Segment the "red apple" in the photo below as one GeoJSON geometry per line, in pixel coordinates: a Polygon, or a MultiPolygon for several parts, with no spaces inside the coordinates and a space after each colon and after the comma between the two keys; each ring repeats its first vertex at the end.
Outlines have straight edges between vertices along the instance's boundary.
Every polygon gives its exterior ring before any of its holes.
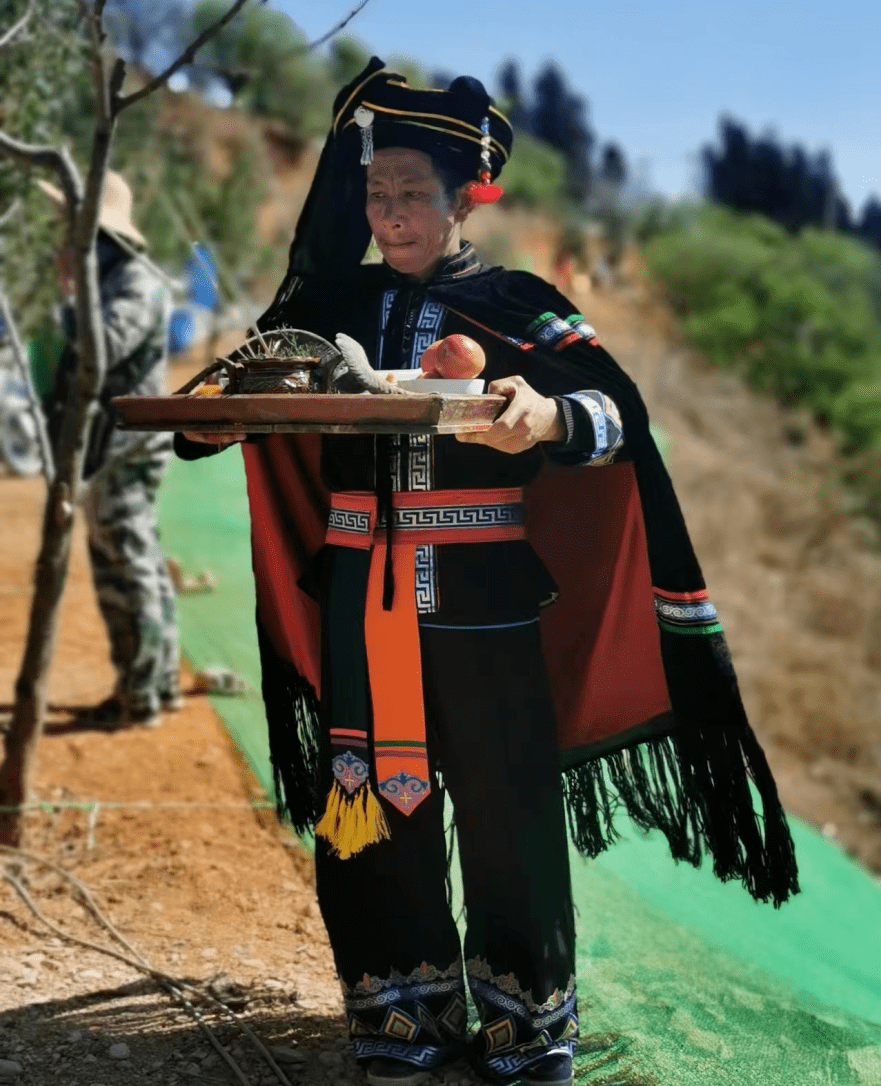
{"type": "Polygon", "coordinates": [[[426,377],[436,376],[449,379],[473,379],[481,373],[485,366],[485,354],[481,346],[469,337],[459,334],[453,334],[431,344],[422,354],[421,367],[426,377]]]}

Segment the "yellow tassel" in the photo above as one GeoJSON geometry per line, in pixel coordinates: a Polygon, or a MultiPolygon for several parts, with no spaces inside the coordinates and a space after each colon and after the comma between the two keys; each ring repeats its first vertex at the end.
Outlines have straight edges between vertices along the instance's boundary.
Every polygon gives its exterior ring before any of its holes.
{"type": "Polygon", "coordinates": [[[367,846],[390,837],[388,825],[379,803],[372,791],[369,782],[358,790],[352,797],[346,794],[338,782],[335,782],[329,794],[325,812],[315,827],[316,836],[324,837],[329,843],[333,852],[344,860],[351,858],[367,846]]]}

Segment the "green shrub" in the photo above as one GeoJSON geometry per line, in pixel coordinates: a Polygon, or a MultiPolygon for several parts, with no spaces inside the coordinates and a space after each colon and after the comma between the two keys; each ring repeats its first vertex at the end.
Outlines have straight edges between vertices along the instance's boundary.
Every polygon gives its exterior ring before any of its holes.
{"type": "Polygon", "coordinates": [[[845,451],[853,452],[881,442],[881,262],[874,251],[842,235],[808,228],[795,237],[767,218],[710,206],[671,220],[670,225],[655,232],[645,247],[649,269],[660,280],[691,341],[717,365],[735,368],[756,388],[779,397],[786,404],[807,404],[819,419],[841,430],[845,451]]]}
{"type": "Polygon", "coordinates": [[[505,202],[524,204],[528,206],[557,206],[565,200],[566,165],[563,156],[548,145],[536,139],[522,130],[518,130],[515,135],[512,155],[499,180],[505,192],[505,202]]]}

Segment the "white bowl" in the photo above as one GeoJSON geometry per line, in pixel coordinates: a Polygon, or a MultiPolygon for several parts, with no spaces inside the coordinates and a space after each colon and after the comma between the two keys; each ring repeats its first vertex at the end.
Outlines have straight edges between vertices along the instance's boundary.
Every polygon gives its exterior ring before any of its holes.
{"type": "Polygon", "coordinates": [[[448,379],[419,378],[415,379],[400,379],[396,382],[402,388],[415,393],[435,393],[453,395],[480,395],[484,392],[485,381],[481,379],[448,379]]]}

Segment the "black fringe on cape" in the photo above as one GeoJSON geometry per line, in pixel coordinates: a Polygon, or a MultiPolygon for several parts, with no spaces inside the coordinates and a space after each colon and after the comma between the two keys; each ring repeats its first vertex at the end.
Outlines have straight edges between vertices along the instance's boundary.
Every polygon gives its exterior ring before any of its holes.
{"type": "Polygon", "coordinates": [[[711,729],[683,731],[614,752],[564,771],[563,782],[567,813],[573,841],[580,854],[594,858],[621,837],[614,822],[622,808],[642,830],[659,829],[667,839],[673,858],[700,867],[704,851],[711,854],[714,874],[723,882],[739,878],[754,899],[779,906],[800,889],[789,830],[766,759],[752,733],[711,729]],[[752,781],[761,796],[765,816],[755,812],[750,787],[752,781]],[[708,777],[715,778],[714,788],[707,785],[708,777]]]}
{"type": "Polygon", "coordinates": [[[256,620],[262,672],[262,688],[268,727],[269,745],[275,792],[276,809],[279,819],[288,818],[296,832],[301,836],[311,831],[321,814],[318,790],[318,767],[322,733],[319,702],[313,687],[297,670],[295,666],[276,652],[257,614],[256,620]]]}
{"type": "MultiPolygon", "coordinates": [[[[700,866],[705,851],[711,855],[714,874],[723,881],[739,879],[755,899],[778,907],[799,889],[791,838],[767,761],[748,724],[737,729],[694,726],[604,755],[563,771],[563,788],[572,841],[582,855],[595,857],[621,837],[614,820],[624,811],[641,830],[659,830],[667,838],[673,859],[700,866]],[[764,817],[754,810],[752,787],[758,792],[764,817]]],[[[287,817],[298,834],[310,832],[321,813],[318,789],[318,768],[322,734],[319,703],[313,688],[290,663],[277,654],[258,619],[258,637],[263,669],[262,685],[279,819],[287,817]]]]}

